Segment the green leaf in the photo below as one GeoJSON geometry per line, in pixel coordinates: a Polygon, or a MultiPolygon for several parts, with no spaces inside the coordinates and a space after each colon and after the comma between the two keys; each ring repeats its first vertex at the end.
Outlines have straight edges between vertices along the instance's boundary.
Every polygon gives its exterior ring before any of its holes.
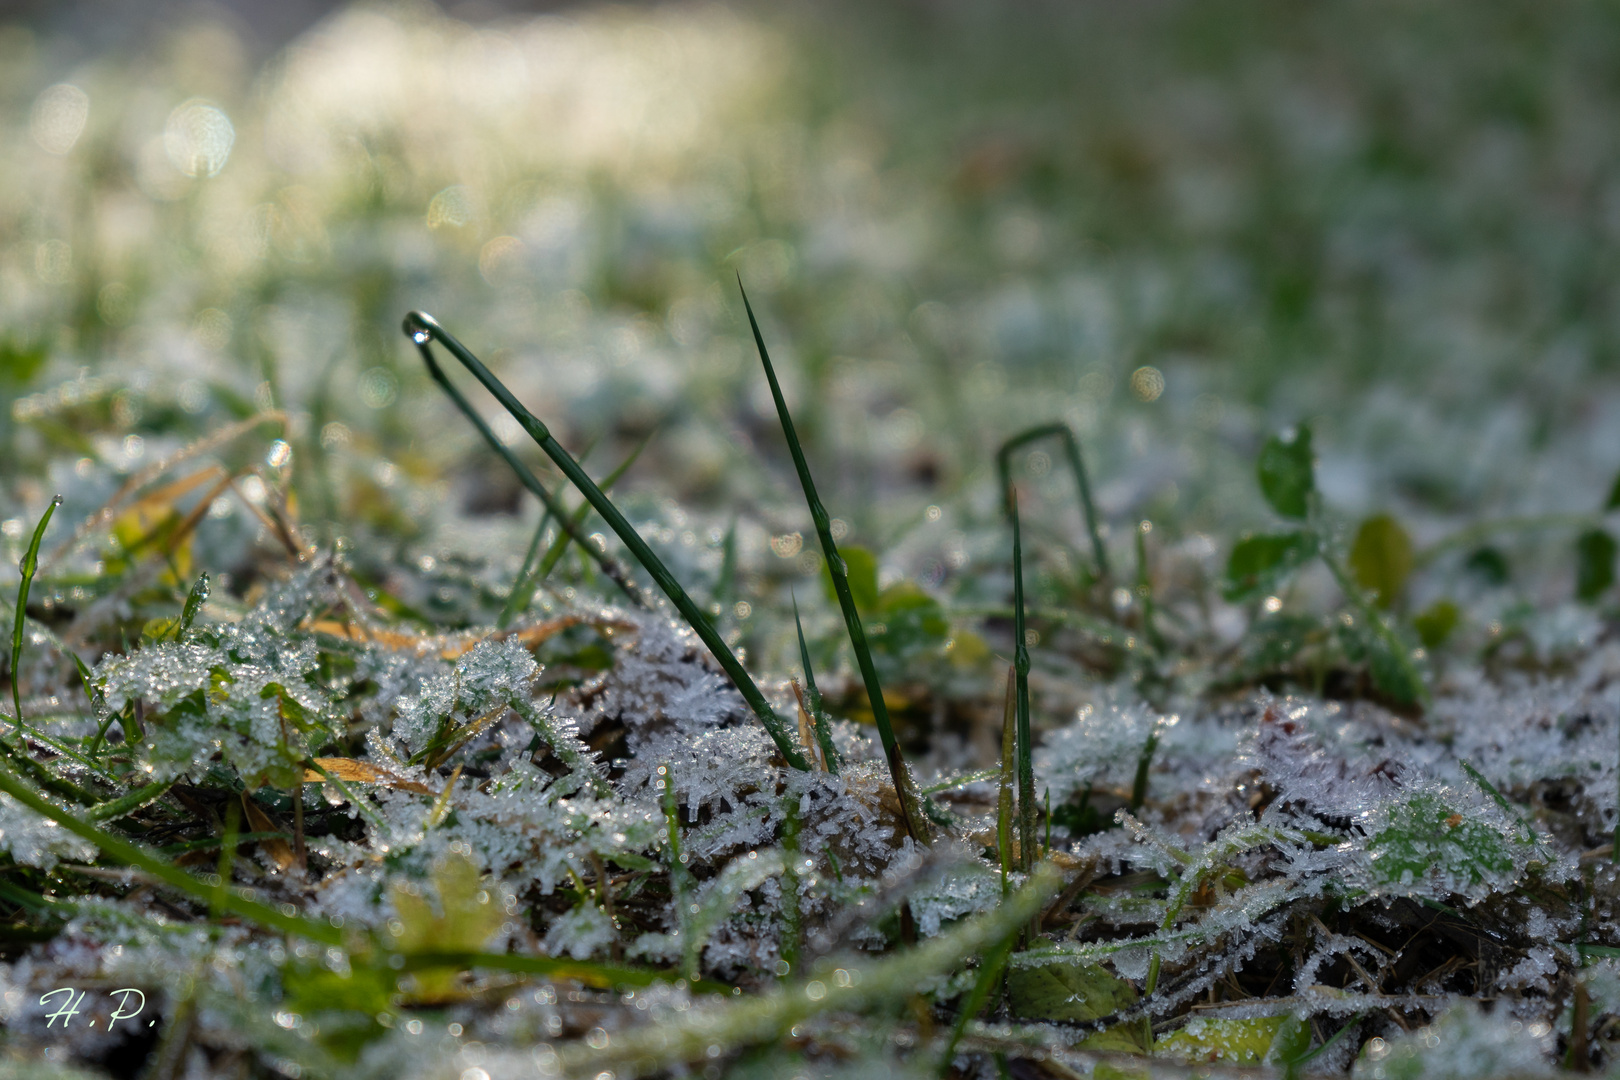
{"type": "Polygon", "coordinates": [[[1610,511],[1620,508],[1620,474],[1617,474],[1604,505],[1604,511],[1610,511]]]}
{"type": "MultiPolygon", "coordinates": [[[[1136,1004],[1138,995],[1134,985],[1097,964],[1080,961],[1067,961],[1010,970],[1007,979],[1008,1002],[1013,1013],[1021,1018],[1078,1022],[1094,1021],[1122,1011],[1136,1004]]],[[[1090,1050],[1143,1053],[1151,1046],[1143,1021],[1117,1025],[1088,1037],[1081,1045],[1090,1050]]]]}
{"type": "Polygon", "coordinates": [[[1235,602],[1255,598],[1272,591],[1281,579],[1314,556],[1318,549],[1313,535],[1302,532],[1246,536],[1235,546],[1229,559],[1223,591],[1227,599],[1235,602]]]}
{"type": "Polygon", "coordinates": [[[1360,525],[1349,555],[1349,564],[1359,585],[1372,594],[1379,607],[1389,608],[1399,596],[1413,568],[1413,550],[1410,538],[1402,526],[1389,514],[1379,514],[1368,518],[1360,525]]]}
{"type": "Polygon", "coordinates": [[[1291,1014],[1283,1018],[1265,1056],[1266,1063],[1284,1067],[1284,1077],[1290,1080],[1297,1074],[1297,1067],[1306,1057],[1311,1045],[1313,1033],[1310,1025],[1297,1014],[1291,1014]]]}
{"type": "Polygon", "coordinates": [[[1263,446],[1258,462],[1258,478],[1263,495],[1277,513],[1285,517],[1300,519],[1307,517],[1309,496],[1314,490],[1314,458],[1311,443],[1311,431],[1308,425],[1302,423],[1295,430],[1270,437],[1263,446]]]}
{"type": "Polygon", "coordinates": [[[1460,620],[1460,610],[1455,603],[1447,599],[1439,599],[1412,619],[1413,626],[1426,648],[1432,650],[1438,648],[1451,634],[1460,620]]]}
{"type": "Polygon", "coordinates": [[[914,582],[902,581],[881,592],[872,615],[877,621],[871,628],[871,643],[875,651],[902,657],[926,650],[938,650],[950,636],[950,623],[941,605],[914,582]],[[880,625],[883,633],[877,633],[880,625]]]}
{"type": "Polygon", "coordinates": [[[1614,539],[1604,530],[1594,528],[1582,533],[1576,540],[1576,597],[1585,603],[1594,601],[1614,583],[1617,546],[1614,539]]]}
{"type": "Polygon", "coordinates": [[[21,344],[12,340],[0,341],[0,382],[17,387],[27,386],[44,366],[50,354],[44,343],[21,344]]]}

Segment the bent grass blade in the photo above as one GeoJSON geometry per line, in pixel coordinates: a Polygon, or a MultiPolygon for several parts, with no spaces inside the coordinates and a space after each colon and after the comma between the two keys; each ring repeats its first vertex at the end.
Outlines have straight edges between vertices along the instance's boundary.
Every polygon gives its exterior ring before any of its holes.
{"type": "Polygon", "coordinates": [[[1078,441],[1072,430],[1064,423],[1055,422],[1031,428],[1013,436],[1003,443],[997,454],[997,464],[1004,506],[1011,495],[1011,455],[1018,448],[1049,437],[1057,437],[1063,442],[1066,457],[1076,480],[1080,506],[1083,513],[1099,578],[1107,578],[1111,573],[1096,510],[1092,498],[1088,474],[1085,468],[1078,441]]]}
{"type": "MultiPolygon", "coordinates": [[[[574,541],[637,606],[648,607],[646,600],[622,567],[606,553],[589,542],[556,500],[527,467],[494,433],[462,394],[455,388],[438,364],[431,351],[430,342],[436,337],[466,366],[470,360],[478,367],[469,369],[488,387],[493,383],[501,385],[459,342],[442,330],[430,316],[420,312],[412,312],[406,317],[404,329],[421,354],[433,379],[527,488],[539,499],[549,515],[556,518],[565,535],[574,541]]],[[[511,411],[506,399],[516,402],[502,385],[497,397],[511,411]]]]}
{"type": "MultiPolygon", "coordinates": [[[[437,340],[500,402],[583,495],[619,537],[714,656],[764,727],[784,759],[794,768],[807,771],[811,766],[797,748],[787,726],[775,713],[760,690],[705,615],[624,516],[551,433],[469,350],[424,312],[411,312],[404,321],[404,331],[418,347],[436,380],[500,453],[537,493],[545,489],[499,441],[445,377],[432,356],[431,343],[437,340]]],[[[603,554],[586,541],[583,545],[593,558],[603,554]]],[[[561,524],[570,524],[561,511],[549,505],[561,524]]],[[[633,588],[625,581],[617,579],[628,592],[633,588]]],[[[600,560],[605,573],[611,561],[600,560]]]]}

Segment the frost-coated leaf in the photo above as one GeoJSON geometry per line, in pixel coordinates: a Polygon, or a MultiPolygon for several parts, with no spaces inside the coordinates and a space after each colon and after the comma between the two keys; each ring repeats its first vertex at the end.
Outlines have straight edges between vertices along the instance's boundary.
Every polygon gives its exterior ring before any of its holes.
{"type": "Polygon", "coordinates": [[[1479,805],[1470,806],[1438,789],[1425,789],[1394,799],[1377,815],[1375,830],[1367,843],[1373,875],[1379,883],[1406,891],[1427,886],[1446,892],[1478,894],[1480,890],[1504,883],[1527,862],[1535,844],[1523,836],[1520,827],[1479,805]]]}
{"type": "Polygon", "coordinates": [[[1227,599],[1236,602],[1256,598],[1274,590],[1284,578],[1315,555],[1318,548],[1314,535],[1301,531],[1256,535],[1243,538],[1234,548],[1228,561],[1223,591],[1227,599]]]}
{"type": "Polygon", "coordinates": [[[1307,516],[1310,495],[1314,490],[1314,459],[1309,425],[1302,424],[1291,431],[1271,436],[1263,446],[1257,465],[1259,483],[1264,497],[1279,515],[1300,520],[1307,516]]]}
{"type": "Polygon", "coordinates": [[[1183,1028],[1157,1039],[1154,1046],[1154,1054],[1188,1063],[1256,1064],[1264,1060],[1286,1018],[1281,1016],[1233,1019],[1193,1017],[1183,1028]]]}
{"type": "Polygon", "coordinates": [[[1378,606],[1388,608],[1398,599],[1413,568],[1414,559],[1411,540],[1404,528],[1389,514],[1378,514],[1364,520],[1359,527],[1349,555],[1349,563],[1358,584],[1372,594],[1378,606]]]}
{"type": "Polygon", "coordinates": [[[1584,532],[1577,538],[1575,545],[1576,563],[1576,597],[1583,602],[1591,602],[1597,599],[1614,583],[1617,546],[1615,540],[1605,530],[1593,528],[1584,532]]]}

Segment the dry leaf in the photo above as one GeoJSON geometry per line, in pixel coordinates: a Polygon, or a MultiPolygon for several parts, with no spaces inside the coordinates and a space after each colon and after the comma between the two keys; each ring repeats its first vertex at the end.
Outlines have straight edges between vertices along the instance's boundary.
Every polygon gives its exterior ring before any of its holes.
{"type": "MultiPolygon", "coordinates": [[[[347,758],[322,757],[314,759],[315,763],[332,776],[346,783],[358,783],[377,784],[401,790],[433,796],[439,794],[422,783],[407,779],[389,771],[359,760],[347,758]]],[[[327,778],[316,770],[306,769],[304,777],[304,782],[324,782],[327,778]]]]}
{"type": "MultiPolygon", "coordinates": [[[[277,832],[276,826],[269,818],[244,791],[241,795],[241,800],[251,832],[277,832]]],[[[267,852],[280,870],[285,870],[291,867],[296,861],[293,851],[286,841],[277,837],[257,842],[267,852]]]]}
{"type": "Polygon", "coordinates": [[[496,633],[481,637],[449,639],[440,635],[419,636],[376,627],[370,628],[330,619],[313,621],[308,627],[310,631],[353,641],[375,644],[396,650],[420,653],[436,651],[442,659],[454,661],[484,641],[497,641],[514,637],[531,650],[555,635],[574,626],[588,623],[600,629],[631,630],[635,624],[623,620],[593,619],[577,614],[561,616],[508,633],[496,633]]]}

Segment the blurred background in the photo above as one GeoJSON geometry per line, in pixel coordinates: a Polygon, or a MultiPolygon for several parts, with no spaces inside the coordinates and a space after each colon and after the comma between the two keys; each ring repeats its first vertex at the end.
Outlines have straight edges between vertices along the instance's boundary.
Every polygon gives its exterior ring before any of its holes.
{"type": "MultiPolygon", "coordinates": [[[[326,4],[0,4],[0,520],[11,552],[56,490],[76,523],[143,466],[227,422],[278,409],[288,422],[239,452],[267,467],[314,538],[355,540],[360,562],[464,559],[479,580],[510,581],[541,514],[433,385],[399,328],[407,309],[426,309],[471,347],[601,476],[645,441],[647,450],[617,487],[681,571],[712,586],[739,627],[755,605],[817,598],[815,545],[742,313],[737,278],[749,289],[828,505],[851,540],[877,552],[880,585],[908,579],[937,595],[1004,601],[1006,548],[993,481],[995,447],[1022,427],[1058,419],[1077,431],[1121,563],[1143,518],[1155,522],[1154,543],[1218,570],[1234,536],[1270,520],[1254,484],[1254,456],[1267,433],[1309,420],[1326,501],[1348,519],[1388,509],[1425,544],[1480,516],[1598,510],[1619,463],[1620,7],[1602,2],[1381,0],[1353,5],[1272,2],[639,4],[326,4]]],[[[1020,457],[1036,544],[1083,550],[1071,486],[1050,447],[1020,457]]],[[[257,520],[222,499],[197,534],[198,563],[248,573],[257,520]]],[[[498,433],[548,477],[540,456],[487,397],[474,396],[498,433]]],[[[1568,596],[1569,565],[1533,590],[1568,596]]]]}

